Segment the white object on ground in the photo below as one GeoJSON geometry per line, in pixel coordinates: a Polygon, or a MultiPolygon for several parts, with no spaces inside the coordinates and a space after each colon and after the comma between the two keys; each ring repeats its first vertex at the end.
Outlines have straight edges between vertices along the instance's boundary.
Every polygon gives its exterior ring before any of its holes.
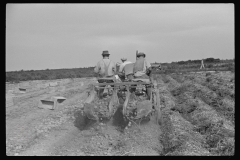
{"type": "Polygon", "coordinates": [[[60,103],[61,103],[65,100],[67,99],[63,97],[60,97],[54,96],[50,99],[52,100],[47,100],[41,99],[39,102],[39,103],[38,107],[41,108],[48,109],[52,109],[50,110],[56,109],[58,108],[60,103]]]}

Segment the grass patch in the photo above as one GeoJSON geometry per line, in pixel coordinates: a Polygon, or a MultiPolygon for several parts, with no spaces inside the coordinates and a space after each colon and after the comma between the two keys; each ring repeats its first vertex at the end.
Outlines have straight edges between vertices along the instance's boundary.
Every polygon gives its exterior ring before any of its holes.
{"type": "Polygon", "coordinates": [[[198,132],[205,136],[206,141],[205,144],[205,148],[206,148],[214,155],[234,155],[234,139],[230,138],[222,131],[223,129],[223,121],[218,121],[220,122],[212,123],[201,123],[194,129],[198,132]]]}
{"type": "Polygon", "coordinates": [[[206,149],[202,148],[201,144],[204,141],[200,134],[197,134],[193,132],[193,125],[189,122],[184,119],[181,115],[175,112],[171,111],[166,111],[162,114],[163,116],[163,122],[161,126],[163,133],[159,138],[159,140],[163,146],[163,152],[160,154],[165,156],[170,155],[208,155],[209,153],[206,149]],[[198,152],[194,151],[193,148],[198,148],[197,150],[198,152]]]}

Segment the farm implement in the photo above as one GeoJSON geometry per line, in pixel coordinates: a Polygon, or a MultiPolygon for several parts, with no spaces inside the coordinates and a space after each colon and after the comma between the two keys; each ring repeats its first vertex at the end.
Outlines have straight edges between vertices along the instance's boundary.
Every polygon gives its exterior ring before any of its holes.
{"type": "Polygon", "coordinates": [[[116,79],[102,78],[97,80],[100,82],[105,82],[103,83],[97,83],[91,85],[91,89],[86,100],[84,104],[84,114],[90,119],[98,121],[102,119],[111,119],[118,108],[118,107],[122,107],[122,113],[124,117],[130,120],[136,120],[153,117],[153,115],[156,115],[156,121],[159,122],[161,116],[160,107],[160,103],[159,90],[157,84],[157,82],[152,80],[152,78],[148,79],[134,79],[130,81],[121,82],[117,82],[116,79]],[[103,97],[99,94],[103,91],[103,97]]]}

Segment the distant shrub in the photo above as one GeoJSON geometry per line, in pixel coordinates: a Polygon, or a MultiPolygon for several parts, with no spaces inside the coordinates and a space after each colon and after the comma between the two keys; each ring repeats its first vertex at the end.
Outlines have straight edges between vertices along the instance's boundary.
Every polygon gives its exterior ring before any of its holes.
{"type": "Polygon", "coordinates": [[[25,71],[21,70],[20,72],[18,71],[6,72],[6,82],[20,81],[35,80],[51,80],[55,79],[72,78],[93,77],[94,76],[93,67],[87,67],[89,68],[84,67],[86,68],[82,68],[64,69],[53,69],[39,70],[35,71],[33,70],[29,71],[25,71]]]}
{"type": "Polygon", "coordinates": [[[234,65],[229,65],[227,68],[227,70],[234,72],[235,68],[234,70],[234,65]]]}
{"type": "Polygon", "coordinates": [[[210,64],[206,67],[210,68],[213,68],[213,64],[210,64]]]}
{"type": "Polygon", "coordinates": [[[214,62],[218,62],[216,63],[220,62],[220,59],[214,59],[214,62]]]}
{"type": "Polygon", "coordinates": [[[186,62],[184,61],[178,61],[177,63],[181,65],[184,64],[186,64],[186,62]]]}
{"type": "Polygon", "coordinates": [[[210,62],[208,63],[214,62],[214,58],[207,58],[206,57],[205,62],[210,62]]]}

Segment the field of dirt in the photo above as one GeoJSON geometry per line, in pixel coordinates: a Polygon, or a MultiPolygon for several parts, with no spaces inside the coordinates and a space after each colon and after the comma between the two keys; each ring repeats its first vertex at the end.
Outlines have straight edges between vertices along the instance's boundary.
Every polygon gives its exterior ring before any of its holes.
{"type": "Polygon", "coordinates": [[[70,80],[33,81],[16,84],[6,84],[6,155],[11,156],[95,156],[103,155],[108,156],[159,155],[161,156],[182,155],[198,155],[203,156],[207,155],[211,156],[216,155],[234,155],[235,147],[235,74],[231,72],[204,72],[200,73],[168,74],[157,74],[152,77],[157,80],[160,93],[161,107],[161,123],[156,123],[155,119],[145,119],[138,123],[130,121],[124,121],[122,115],[122,104],[119,105],[118,109],[112,119],[108,121],[104,120],[98,122],[90,120],[83,115],[83,102],[87,97],[90,88],[89,84],[96,83],[95,78],[78,78],[70,80]],[[61,96],[67,98],[57,109],[53,110],[38,108],[40,99],[51,99],[52,96],[61,96]],[[25,93],[20,93],[18,88],[28,88],[25,93]],[[48,84],[59,84],[54,87],[48,84]]]}

